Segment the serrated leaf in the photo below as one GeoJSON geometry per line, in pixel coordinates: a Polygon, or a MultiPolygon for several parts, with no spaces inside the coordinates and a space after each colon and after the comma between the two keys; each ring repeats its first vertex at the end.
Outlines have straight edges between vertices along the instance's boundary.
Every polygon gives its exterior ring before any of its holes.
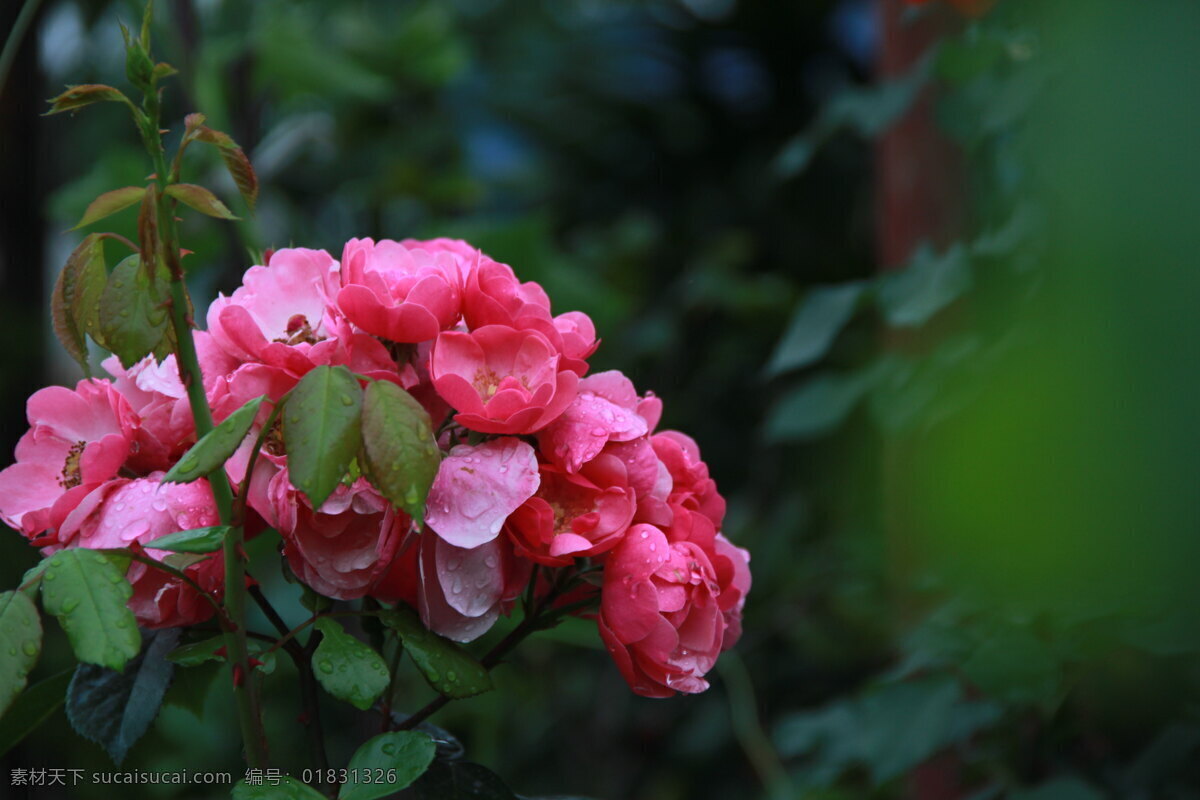
{"type": "Polygon", "coordinates": [[[258,194],[258,179],[251,163],[245,153],[230,136],[225,133],[197,124],[191,139],[213,145],[218,148],[221,158],[249,209],[253,212],[258,194]]]}
{"type": "Polygon", "coordinates": [[[140,202],[146,193],[146,187],[128,186],[103,193],[90,203],[81,219],[71,230],[75,230],[98,221],[140,202]]]}
{"type": "Polygon", "coordinates": [[[73,670],[67,669],[31,686],[19,695],[12,703],[8,711],[0,720],[0,757],[6,753],[40,725],[63,704],[73,670]]]}
{"type": "Polygon", "coordinates": [[[241,444],[251,427],[262,404],[267,399],[264,395],[252,399],[231,414],[218,425],[199,439],[162,478],[163,483],[186,483],[205,477],[223,466],[241,444]]]}
{"type": "Polygon", "coordinates": [[[104,554],[82,548],[60,550],[49,558],[42,580],[43,605],[47,613],[57,617],[71,643],[76,656],[80,661],[119,670],[139,653],[141,639],[134,616],[126,604],[134,592],[123,574],[104,554]]]}
{"type": "Polygon", "coordinates": [[[75,249],[60,272],[53,291],[51,308],[54,331],[65,350],[79,363],[85,374],[90,375],[86,335],[99,339],[99,300],[107,281],[102,236],[90,233],[75,249]]]}
{"type": "Polygon", "coordinates": [[[363,710],[369,709],[389,684],[390,674],[382,657],[367,645],[350,635],[334,620],[327,617],[317,620],[315,628],[322,634],[322,638],[312,657],[312,666],[316,678],[330,694],[363,710]]]}
{"type": "Polygon", "coordinates": [[[441,694],[453,698],[465,698],[480,694],[493,688],[492,679],[487,669],[458,644],[442,637],[426,628],[412,609],[402,606],[379,615],[381,620],[396,632],[404,648],[430,685],[441,694]]]}
{"type": "Polygon", "coordinates": [[[413,731],[383,733],[368,740],[360,746],[351,759],[348,768],[351,780],[343,784],[338,796],[339,800],[378,800],[410,785],[425,772],[434,758],[436,750],[435,743],[427,734],[413,731]],[[381,775],[395,780],[390,781],[356,782],[354,778],[360,775],[375,777],[381,775]]]}
{"type": "Polygon", "coordinates": [[[866,287],[863,283],[857,282],[838,286],[817,287],[807,295],[794,314],[766,369],[768,375],[775,375],[812,364],[824,356],[838,334],[850,319],[866,287]]]}
{"type": "Polygon", "coordinates": [[[349,468],[361,445],[361,423],[362,391],[356,379],[345,367],[318,366],[309,372],[294,388],[283,413],[282,431],[288,459],[288,472],[291,483],[308,497],[314,509],[318,509],[335,489],[349,468]]]}
{"type": "Polygon", "coordinates": [[[418,520],[423,518],[425,500],[438,470],[440,455],[428,413],[408,392],[390,381],[374,381],[367,386],[364,396],[362,417],[364,464],[368,478],[383,496],[418,520]]]}
{"type": "Polygon", "coordinates": [[[146,543],[144,547],[180,553],[188,553],[201,554],[210,553],[220,550],[231,527],[227,525],[219,525],[171,533],[146,543]]]}
{"type": "Polygon", "coordinates": [[[225,657],[217,652],[227,644],[223,635],[210,638],[180,646],[167,653],[165,657],[173,663],[187,667],[197,666],[210,661],[222,661],[225,657]]]}
{"type": "Polygon", "coordinates": [[[78,109],[97,102],[121,102],[132,107],[131,103],[125,95],[116,88],[100,84],[69,85],[63,93],[48,101],[52,106],[46,115],[51,115],[78,109]]]}
{"type": "Polygon", "coordinates": [[[150,282],[147,271],[142,269],[138,256],[130,256],[119,263],[110,275],[100,298],[99,326],[105,346],[118,356],[123,366],[130,368],[157,347],[165,336],[168,325],[168,312],[159,293],[165,288],[165,280],[160,280],[153,286],[150,282]]]}
{"type": "Polygon", "coordinates": [[[517,796],[505,785],[502,779],[486,767],[472,762],[451,762],[439,761],[434,763],[414,785],[416,800],[518,800],[517,796]]]}
{"type": "Polygon", "coordinates": [[[76,732],[103,747],[115,763],[121,764],[130,749],[145,733],[157,715],[174,672],[174,665],[164,658],[179,639],[180,628],[146,631],[143,649],[121,672],[89,664],[81,664],[76,670],[67,692],[66,707],[68,719],[76,732]]]}
{"type": "Polygon", "coordinates": [[[211,191],[204,187],[193,184],[178,183],[167,186],[166,194],[178,200],[194,210],[219,219],[234,220],[238,219],[211,191]]]}
{"type": "Polygon", "coordinates": [[[283,776],[278,783],[265,783],[261,785],[248,785],[244,780],[238,782],[233,789],[232,794],[233,800],[328,800],[324,796],[311,787],[288,776],[283,776]]]}
{"type": "Polygon", "coordinates": [[[0,717],[26,686],[28,675],[36,664],[41,651],[42,629],[39,614],[32,600],[25,593],[13,590],[0,594],[0,717]]]}

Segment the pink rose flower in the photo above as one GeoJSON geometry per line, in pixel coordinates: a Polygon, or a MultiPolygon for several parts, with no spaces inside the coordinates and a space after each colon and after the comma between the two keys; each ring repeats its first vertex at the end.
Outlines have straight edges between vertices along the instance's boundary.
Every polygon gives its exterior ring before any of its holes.
{"type": "Polygon", "coordinates": [[[536,432],[557,418],[573,400],[577,389],[578,377],[574,372],[561,368],[559,355],[541,334],[498,325],[488,325],[468,333],[454,331],[441,333],[436,340],[430,359],[430,373],[437,393],[457,411],[456,420],[463,426],[483,433],[520,434],[536,432]]]}
{"type": "Polygon", "coordinates": [[[632,382],[616,370],[595,374],[579,381],[576,397],[558,418],[539,433],[539,444],[544,455],[556,464],[569,472],[576,472],[586,462],[596,457],[608,442],[626,442],[646,435],[657,422],[661,412],[661,401],[651,395],[644,399],[639,398],[632,382]]]}
{"type": "Polygon", "coordinates": [[[193,420],[185,389],[179,378],[175,357],[172,353],[158,364],[152,354],[125,371],[116,355],[104,360],[101,365],[112,377],[112,385],[128,402],[140,421],[128,465],[133,472],[143,474],[151,471],[168,469],[195,441],[193,420]]]}
{"type": "Polygon", "coordinates": [[[456,250],[443,249],[439,244],[426,249],[421,242],[410,241],[407,245],[388,240],[375,241],[368,239],[351,239],[343,250],[341,287],[337,294],[337,306],[352,323],[368,333],[396,342],[414,343],[432,339],[442,330],[453,325],[459,317],[461,304],[462,270],[459,262],[468,258],[456,250]]]}
{"type": "Polygon", "coordinates": [[[518,554],[538,563],[550,566],[567,566],[577,557],[594,556],[609,550],[620,541],[634,515],[636,500],[624,464],[615,456],[602,454],[584,465],[580,472],[570,473],[548,463],[541,466],[541,484],[537,493],[511,515],[506,528],[518,554]]]}
{"type": "Polygon", "coordinates": [[[598,625],[601,637],[625,679],[635,693],[649,697],[666,697],[678,692],[697,693],[709,688],[704,675],[711,669],[722,649],[726,620],[718,599],[722,593],[712,561],[700,547],[690,542],[668,542],[667,537],[653,525],[636,524],[609,556],[605,566],[598,625]]]}
{"type": "Polygon", "coordinates": [[[749,566],[750,556],[748,550],[735,546],[720,533],[716,538],[712,558],[712,562],[717,572],[718,584],[723,588],[718,600],[725,622],[725,630],[721,650],[728,650],[740,639],[742,631],[742,613],[747,595],[750,590],[752,582],[749,566]]]}
{"type": "Polygon", "coordinates": [[[543,288],[534,281],[521,283],[509,265],[499,263],[481,254],[476,267],[467,274],[463,297],[463,317],[469,329],[473,330],[492,325],[502,325],[522,330],[535,330],[543,335],[563,358],[562,366],[582,376],[587,372],[586,358],[594,352],[598,345],[592,320],[583,312],[568,312],[557,317],[552,316],[550,301],[543,288]]]}
{"type": "Polygon", "coordinates": [[[502,613],[506,612],[521,592],[529,576],[531,564],[513,557],[511,546],[501,538],[471,549],[457,547],[441,538],[425,534],[420,537],[418,556],[418,609],[425,626],[441,635],[459,642],[469,642],[486,633],[502,613]]]}
{"type": "Polygon", "coordinates": [[[265,497],[272,504],[270,509],[258,509],[267,521],[278,529],[285,542],[285,555],[292,570],[303,582],[322,595],[345,600],[363,597],[388,568],[410,523],[408,516],[398,511],[362,477],[350,485],[339,485],[319,509],[314,511],[308,499],[290,484],[286,469],[282,469],[270,480],[265,497]]]}
{"type": "Polygon", "coordinates": [[[115,477],[129,455],[137,437],[138,421],[127,401],[105,380],[79,381],[74,390],[58,386],[47,387],[33,394],[27,402],[27,415],[31,428],[20,439],[15,450],[17,462],[0,472],[0,520],[32,537],[45,531],[57,529],[67,515],[90,492],[102,483],[115,477]]]}
{"type": "Polygon", "coordinates": [[[476,446],[460,445],[453,447],[441,463],[427,498],[425,522],[440,538],[457,547],[472,548],[493,541],[499,534],[506,519],[538,490],[540,478],[535,452],[530,445],[516,438],[505,437],[492,440],[476,446]]]}
{"type": "MultiPolygon", "coordinates": [[[[173,532],[220,524],[210,486],[205,479],[187,484],[161,484],[162,471],[144,478],[112,480],[93,490],[67,517],[60,530],[60,539],[64,544],[95,549],[112,548],[132,548],[160,561],[172,557],[181,561],[186,573],[208,591],[219,595],[223,587],[223,566],[219,554],[205,557],[181,556],[145,546],[155,539],[173,532]]],[[[188,584],[162,571],[138,562],[132,562],[126,575],[135,592],[128,604],[141,626],[151,628],[172,627],[196,624],[210,618],[214,612],[211,604],[188,584]]]]}
{"type": "Polygon", "coordinates": [[[230,355],[242,361],[254,361],[286,369],[301,376],[319,364],[346,363],[343,341],[351,336],[350,328],[331,306],[339,282],[339,265],[326,252],[297,248],[275,251],[268,266],[253,266],[244,275],[243,284],[228,297],[220,296],[210,305],[207,316],[208,330],[217,344],[230,355]]]}
{"type": "Polygon", "coordinates": [[[690,437],[677,431],[666,431],[650,437],[656,453],[670,474],[673,484],[669,500],[672,505],[680,505],[704,515],[719,529],[724,517],[726,506],[725,499],[718,493],[715,481],[710,478],[707,465],[701,460],[698,444],[690,437]]]}

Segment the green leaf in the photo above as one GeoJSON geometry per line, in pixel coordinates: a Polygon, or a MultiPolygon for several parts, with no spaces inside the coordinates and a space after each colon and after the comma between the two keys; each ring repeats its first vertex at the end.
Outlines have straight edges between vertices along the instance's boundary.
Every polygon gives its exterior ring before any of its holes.
{"type": "Polygon", "coordinates": [[[409,608],[401,606],[394,610],[381,614],[380,619],[397,633],[404,648],[430,685],[441,694],[453,698],[465,698],[480,694],[493,688],[492,679],[488,671],[461,646],[426,629],[415,612],[409,608]]]}
{"type": "Polygon", "coordinates": [[[154,66],[148,52],[147,46],[143,44],[140,38],[131,39],[126,28],[122,24],[121,29],[125,39],[126,55],[126,74],[129,81],[144,92],[149,92],[152,83],[154,66]]]}
{"type": "Polygon", "coordinates": [[[194,210],[219,219],[234,220],[238,219],[211,191],[204,187],[194,184],[178,183],[167,186],[165,193],[183,203],[194,210]]]}
{"type": "Polygon", "coordinates": [[[43,604],[47,613],[56,616],[69,638],[76,656],[80,661],[119,670],[140,652],[140,636],[134,616],[126,604],[134,591],[122,573],[104,554],[82,548],[73,548],[60,551],[49,558],[43,577],[43,604]]]}
{"type": "Polygon", "coordinates": [[[1012,705],[1037,705],[1046,710],[1052,710],[1058,701],[1063,678],[1063,666],[1050,647],[1025,627],[1010,624],[996,625],[982,639],[976,650],[960,665],[964,676],[988,695],[1012,705]]]}
{"type": "Polygon", "coordinates": [[[46,115],[51,115],[75,110],[94,103],[107,101],[124,103],[132,109],[133,105],[125,95],[116,88],[100,84],[69,85],[63,93],[48,101],[52,106],[46,115]]]}
{"type": "Polygon", "coordinates": [[[848,373],[821,373],[802,383],[784,396],[769,413],[766,424],[766,439],[775,442],[814,439],[840,426],[878,378],[878,371],[871,367],[848,373]]]}
{"type": "Polygon", "coordinates": [[[294,388],[283,413],[283,436],[288,459],[288,472],[291,483],[308,497],[314,509],[318,509],[335,489],[349,468],[361,445],[361,423],[362,391],[356,379],[345,367],[318,366],[308,373],[294,388]]]}
{"type": "Polygon", "coordinates": [[[812,290],[796,310],[783,337],[766,369],[768,375],[777,375],[787,371],[807,366],[819,360],[826,353],[838,334],[850,319],[866,287],[862,282],[837,286],[819,287],[812,290]]]}
{"type": "Polygon", "coordinates": [[[1104,800],[1107,796],[1079,778],[1072,776],[1062,776],[1053,779],[1036,787],[1020,790],[1015,790],[1008,794],[1009,800],[1104,800]]]}
{"type": "Polygon", "coordinates": [[[969,289],[972,282],[969,257],[965,248],[960,244],[956,244],[939,256],[926,246],[919,247],[909,266],[902,270],[884,276],[879,283],[879,302],[885,317],[891,325],[903,327],[921,326],[936,313],[957,299],[969,289]]]}
{"type": "Polygon", "coordinates": [[[238,782],[233,789],[232,794],[233,800],[328,800],[324,796],[311,787],[288,776],[284,776],[276,784],[274,781],[260,785],[249,785],[243,780],[238,782]]]}
{"type": "Polygon", "coordinates": [[[120,764],[130,749],[145,733],[157,715],[174,672],[174,665],[164,657],[178,642],[180,628],[146,631],[144,647],[122,672],[89,664],[81,664],[75,672],[67,693],[66,710],[69,721],[76,732],[103,747],[115,763],[120,764]]]}
{"type": "MultiPolygon", "coordinates": [[[[183,709],[191,713],[198,719],[203,720],[209,695],[222,672],[222,664],[215,662],[208,662],[176,671],[171,685],[163,700],[164,705],[168,705],[183,709]]],[[[228,684],[222,683],[223,688],[228,684]]]]}
{"type": "Polygon", "coordinates": [[[390,381],[372,381],[366,388],[363,405],[362,426],[364,461],[367,476],[383,496],[418,520],[423,519],[425,499],[438,470],[440,455],[428,413],[408,392],[390,381]]]}
{"type": "Polygon", "coordinates": [[[100,299],[99,325],[105,346],[118,356],[123,366],[129,368],[156,349],[163,340],[168,326],[168,313],[159,292],[165,288],[165,274],[152,286],[147,270],[142,269],[138,256],[130,256],[119,263],[110,275],[100,299]]]}
{"type": "Polygon", "coordinates": [[[342,785],[338,800],[378,800],[410,785],[426,771],[435,756],[436,746],[427,734],[411,731],[385,733],[374,737],[361,745],[352,757],[348,767],[351,780],[342,785]],[[375,777],[384,776],[384,781],[358,782],[353,779],[357,776],[375,777]]]}
{"type": "Polygon", "coordinates": [[[322,638],[312,657],[312,665],[316,678],[330,694],[363,710],[369,709],[389,684],[390,676],[387,666],[381,656],[368,646],[345,632],[339,624],[326,616],[315,623],[316,629],[322,633],[322,638]]]}
{"type": "Polygon", "coordinates": [[[52,293],[51,310],[54,331],[62,346],[80,365],[86,375],[90,375],[86,334],[98,339],[99,300],[107,279],[102,240],[98,234],[91,234],[74,250],[59,274],[52,293]]]}
{"type": "Polygon", "coordinates": [[[212,553],[222,548],[227,533],[231,530],[231,526],[218,525],[172,533],[146,543],[146,547],[180,553],[212,553]]]}
{"type": "Polygon", "coordinates": [[[67,669],[29,687],[16,698],[3,718],[0,718],[0,757],[19,743],[30,733],[35,730],[63,704],[66,692],[74,670],[67,669]]]}
{"type": "Polygon", "coordinates": [[[35,667],[41,651],[42,639],[42,629],[37,609],[33,602],[25,593],[13,590],[0,594],[0,716],[2,716],[14,699],[26,686],[28,673],[35,667]]]}
{"type": "Polygon", "coordinates": [[[501,778],[487,768],[472,762],[454,762],[438,761],[433,764],[414,786],[416,800],[519,800],[515,794],[506,786],[501,778]]]}
{"type": "Polygon", "coordinates": [[[166,474],[161,480],[165,483],[187,483],[208,475],[221,467],[241,444],[251,427],[262,404],[266,399],[265,395],[251,400],[231,414],[218,425],[198,440],[166,474]]]}
{"type": "Polygon", "coordinates": [[[210,638],[180,646],[165,655],[166,659],[178,665],[188,667],[197,666],[206,662],[224,660],[224,656],[216,652],[227,644],[223,635],[210,638]]]}
{"type": "Polygon", "coordinates": [[[103,193],[90,203],[81,219],[71,230],[75,230],[93,223],[140,202],[147,191],[146,187],[128,186],[103,193]]]}

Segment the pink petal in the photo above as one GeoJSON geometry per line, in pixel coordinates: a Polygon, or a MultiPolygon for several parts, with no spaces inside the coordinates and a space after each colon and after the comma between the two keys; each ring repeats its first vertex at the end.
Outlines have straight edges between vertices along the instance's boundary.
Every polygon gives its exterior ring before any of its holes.
{"type": "Polygon", "coordinates": [[[507,517],[536,492],[540,482],[536,456],[532,447],[519,439],[506,437],[475,446],[461,445],[454,447],[442,462],[427,499],[425,521],[444,540],[459,547],[473,548],[495,539],[507,517]]]}

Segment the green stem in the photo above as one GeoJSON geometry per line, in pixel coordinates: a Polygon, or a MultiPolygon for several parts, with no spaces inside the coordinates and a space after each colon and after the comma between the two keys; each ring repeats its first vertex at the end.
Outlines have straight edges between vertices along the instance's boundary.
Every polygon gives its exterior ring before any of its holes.
{"type": "Polygon", "coordinates": [[[0,92],[2,92],[14,61],[27,32],[41,4],[41,0],[26,0],[11,29],[0,54],[0,92]]]}
{"type": "MultiPolygon", "coordinates": [[[[154,164],[158,189],[156,218],[162,256],[170,274],[170,317],[175,336],[175,352],[180,378],[187,392],[197,436],[201,437],[212,430],[214,426],[192,333],[192,321],[189,317],[190,304],[185,283],[175,225],[174,203],[165,192],[170,184],[159,127],[161,107],[158,91],[153,86],[144,99],[146,119],[142,126],[142,136],[154,164]]],[[[267,745],[262,720],[260,697],[249,662],[246,629],[246,594],[242,528],[233,524],[233,493],[224,470],[217,470],[209,479],[221,522],[231,526],[223,546],[226,589],[224,603],[230,629],[226,635],[228,656],[234,670],[234,691],[247,763],[252,768],[265,768],[268,762],[267,745]]],[[[146,265],[153,275],[155,265],[146,265]]]]}

